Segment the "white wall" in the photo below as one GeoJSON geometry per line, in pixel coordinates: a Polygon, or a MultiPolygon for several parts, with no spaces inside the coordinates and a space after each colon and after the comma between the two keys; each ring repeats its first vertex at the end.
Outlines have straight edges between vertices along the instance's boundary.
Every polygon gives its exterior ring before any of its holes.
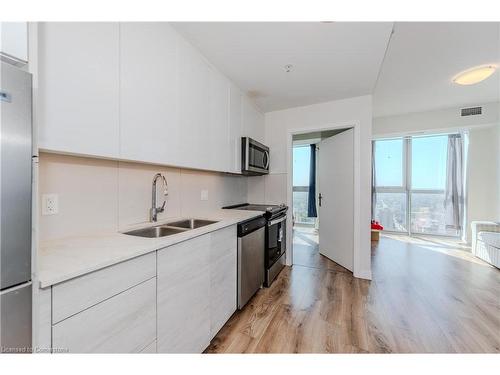
{"type": "MultiPolygon", "coordinates": [[[[370,238],[370,197],[372,108],[372,96],[363,96],[353,98],[323,103],[266,113],[265,118],[265,141],[271,151],[271,169],[269,175],[257,179],[249,178],[249,198],[259,198],[266,203],[280,203],[287,202],[291,207],[291,188],[287,189],[287,183],[291,181],[291,157],[289,147],[291,147],[291,135],[293,131],[326,129],[336,127],[344,127],[356,125],[355,132],[355,149],[359,150],[355,155],[355,184],[355,220],[356,224],[354,244],[355,249],[354,260],[354,276],[371,279],[370,238]]],[[[292,234],[291,211],[288,223],[288,233],[292,234]]],[[[288,249],[291,249],[292,237],[288,235],[288,249]]],[[[286,261],[290,263],[291,250],[286,261]]]]}
{"type": "Polygon", "coordinates": [[[498,168],[500,155],[499,150],[499,130],[500,125],[473,129],[469,131],[468,170],[468,193],[467,216],[467,241],[471,242],[471,233],[470,222],[474,220],[489,220],[500,221],[500,213],[499,209],[500,194],[498,168]]]}
{"type": "Polygon", "coordinates": [[[439,131],[444,131],[452,129],[469,128],[477,126],[496,124],[499,120],[500,103],[492,103],[482,104],[483,110],[482,115],[461,117],[460,112],[461,107],[456,107],[432,111],[411,113],[401,115],[373,118],[373,137],[396,135],[405,135],[411,133],[439,131]]]}
{"type": "MultiPolygon", "coordinates": [[[[500,220],[500,160],[497,159],[497,189],[497,197],[498,201],[497,208],[497,218],[499,222],[500,220]]],[[[500,158],[500,121],[497,127],[497,157],[500,158]]]]}
{"type": "Polygon", "coordinates": [[[428,133],[434,133],[463,130],[469,130],[468,172],[467,233],[467,239],[470,243],[470,221],[475,220],[500,220],[500,102],[482,104],[483,110],[483,115],[460,117],[460,107],[385,117],[373,118],[373,134],[374,138],[397,135],[428,133]]]}
{"type": "Polygon", "coordinates": [[[208,215],[211,210],[218,209],[225,205],[240,203],[247,200],[246,177],[224,175],[219,173],[197,171],[154,165],[41,153],[39,164],[39,200],[45,193],[54,193],[59,195],[59,211],[58,215],[42,216],[39,211],[39,240],[54,239],[69,236],[83,235],[87,233],[116,231],[123,230],[132,225],[148,221],[151,204],[151,189],[153,176],[159,172],[166,174],[169,194],[165,212],[158,215],[160,220],[171,218],[208,215]],[[210,193],[207,201],[200,201],[200,193],[202,189],[210,193]]]}

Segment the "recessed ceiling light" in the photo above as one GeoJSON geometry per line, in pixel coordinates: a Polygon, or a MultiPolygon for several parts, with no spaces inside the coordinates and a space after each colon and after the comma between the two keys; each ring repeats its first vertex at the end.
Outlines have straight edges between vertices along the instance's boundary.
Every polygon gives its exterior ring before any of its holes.
{"type": "Polygon", "coordinates": [[[486,79],[494,73],[497,67],[494,65],[482,65],[469,69],[458,74],[453,78],[453,82],[460,85],[472,85],[480,82],[486,79]]]}

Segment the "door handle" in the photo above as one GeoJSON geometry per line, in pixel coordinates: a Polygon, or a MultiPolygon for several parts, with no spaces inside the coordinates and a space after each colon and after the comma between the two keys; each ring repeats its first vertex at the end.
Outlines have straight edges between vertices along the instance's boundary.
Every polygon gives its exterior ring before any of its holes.
{"type": "Polygon", "coordinates": [[[318,197],[319,201],[319,207],[321,207],[322,203],[322,195],[320,192],[318,197]]]}

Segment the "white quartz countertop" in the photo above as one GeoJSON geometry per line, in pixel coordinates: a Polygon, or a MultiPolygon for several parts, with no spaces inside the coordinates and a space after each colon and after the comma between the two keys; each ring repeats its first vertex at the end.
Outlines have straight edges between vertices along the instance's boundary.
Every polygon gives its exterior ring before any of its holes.
{"type": "MultiPolygon", "coordinates": [[[[97,233],[79,236],[74,236],[40,242],[37,262],[38,266],[38,278],[41,289],[100,269],[171,245],[262,215],[260,211],[230,210],[220,210],[205,215],[192,215],[197,218],[218,221],[213,224],[172,235],[159,238],[147,238],[128,235],[119,232],[97,233]]],[[[173,218],[157,223],[142,223],[126,229],[127,230],[164,224],[182,219],[182,218],[173,218]]]]}

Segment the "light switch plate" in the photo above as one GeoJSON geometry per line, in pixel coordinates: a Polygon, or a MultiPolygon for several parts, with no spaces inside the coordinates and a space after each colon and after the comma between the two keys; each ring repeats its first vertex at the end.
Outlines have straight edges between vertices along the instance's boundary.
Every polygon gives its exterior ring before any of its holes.
{"type": "Polygon", "coordinates": [[[201,190],[201,194],[200,197],[201,201],[208,201],[208,190],[201,190]]]}
{"type": "Polygon", "coordinates": [[[42,215],[54,215],[58,213],[58,195],[56,194],[43,194],[42,197],[42,215]]]}

